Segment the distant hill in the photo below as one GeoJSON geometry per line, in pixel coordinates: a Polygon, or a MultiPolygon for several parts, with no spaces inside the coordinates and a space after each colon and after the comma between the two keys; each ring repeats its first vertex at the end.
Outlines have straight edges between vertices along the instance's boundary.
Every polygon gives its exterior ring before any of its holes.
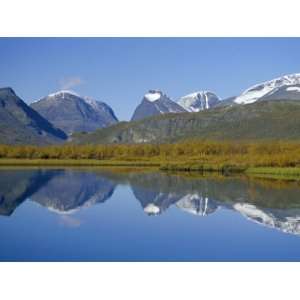
{"type": "Polygon", "coordinates": [[[73,142],[82,144],[89,143],[93,144],[102,143],[151,143],[172,142],[185,139],[192,138],[212,139],[223,140],[227,139],[232,140],[285,139],[300,139],[300,101],[276,100],[278,101],[259,101],[252,104],[217,107],[207,110],[194,113],[168,114],[154,117],[150,117],[136,122],[123,122],[105,129],[99,130],[89,134],[79,134],[72,137],[73,142]]]}
{"type": "Polygon", "coordinates": [[[8,87],[9,88],[0,88],[0,143],[5,144],[42,144],[59,143],[65,140],[67,137],[65,133],[59,129],[55,128],[51,123],[30,107],[21,99],[20,99],[12,89],[8,87]]]}
{"type": "Polygon", "coordinates": [[[75,132],[85,131],[88,132],[117,123],[118,121],[112,109],[105,103],[86,97],[82,97],[71,91],[60,91],[49,95],[31,104],[30,106],[37,111],[50,122],[65,132],[69,135],[75,132]]]}

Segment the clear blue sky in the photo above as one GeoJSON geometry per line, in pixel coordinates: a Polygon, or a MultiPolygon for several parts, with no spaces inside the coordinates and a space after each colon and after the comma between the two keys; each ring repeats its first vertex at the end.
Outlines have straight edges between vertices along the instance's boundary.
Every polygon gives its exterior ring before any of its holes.
{"type": "Polygon", "coordinates": [[[98,100],[104,101],[111,105],[118,117],[122,120],[129,119],[145,92],[150,89],[161,89],[174,100],[186,94],[202,89],[214,91],[221,98],[237,95],[253,84],[286,74],[300,72],[300,38],[278,38],[271,39],[253,38],[97,38],[0,38],[0,86],[11,86],[23,100],[29,103],[63,87],[67,87],[82,95],[90,96],[98,100]]]}

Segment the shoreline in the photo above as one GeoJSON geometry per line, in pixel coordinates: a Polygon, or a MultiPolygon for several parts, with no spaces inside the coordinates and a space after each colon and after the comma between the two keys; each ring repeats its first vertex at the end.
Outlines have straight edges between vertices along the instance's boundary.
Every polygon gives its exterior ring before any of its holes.
{"type": "Polygon", "coordinates": [[[0,167],[7,166],[17,166],[15,167],[32,166],[45,167],[49,166],[58,167],[63,166],[61,167],[73,166],[100,167],[132,167],[158,167],[161,165],[158,163],[131,161],[115,161],[105,160],[83,159],[25,159],[0,159],[0,167]]]}
{"type": "Polygon", "coordinates": [[[240,174],[255,177],[274,179],[296,180],[300,180],[300,167],[250,167],[235,165],[202,164],[179,164],[172,162],[130,161],[122,160],[106,160],[84,159],[2,159],[0,161],[0,167],[40,167],[38,168],[47,167],[112,167],[129,168],[153,168],[158,171],[190,173],[220,173],[224,175],[236,175],[240,174]]]}

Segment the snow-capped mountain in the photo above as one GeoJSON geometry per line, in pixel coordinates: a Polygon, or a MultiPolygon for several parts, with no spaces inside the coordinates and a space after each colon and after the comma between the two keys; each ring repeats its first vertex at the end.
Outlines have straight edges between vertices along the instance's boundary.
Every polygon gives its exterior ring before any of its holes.
{"type": "Polygon", "coordinates": [[[79,209],[89,207],[98,203],[103,203],[110,198],[113,193],[116,185],[111,181],[91,173],[87,173],[67,171],[57,171],[55,175],[48,182],[37,191],[31,195],[30,199],[54,212],[61,214],[69,214],[73,213],[79,209]]]}
{"type": "MultiPolygon", "coordinates": [[[[283,89],[285,92],[285,98],[289,100],[288,95],[289,93],[294,94],[299,92],[300,78],[300,73],[295,73],[297,74],[292,74],[283,76],[272,80],[257,84],[251,87],[246,90],[239,96],[234,99],[234,102],[238,104],[247,104],[255,102],[259,100],[271,100],[276,94],[279,90],[282,94],[283,89]]],[[[300,96],[299,99],[300,101],[300,96]]]]}
{"type": "Polygon", "coordinates": [[[177,202],[176,201],[176,206],[182,210],[187,212],[193,214],[201,216],[205,216],[214,212],[218,207],[218,205],[213,202],[214,201],[208,199],[208,197],[204,197],[202,196],[197,193],[193,194],[188,194],[183,197],[177,202]]]}
{"type": "Polygon", "coordinates": [[[296,234],[299,235],[300,233],[300,210],[295,210],[263,209],[259,208],[254,205],[247,203],[237,203],[233,205],[233,209],[241,213],[244,217],[257,223],[271,228],[277,229],[286,233],[296,234]]]}
{"type": "Polygon", "coordinates": [[[178,100],[178,104],[182,106],[185,109],[190,112],[196,112],[208,109],[213,107],[217,105],[220,101],[220,100],[217,95],[211,92],[207,91],[197,91],[199,92],[192,93],[182,97],[178,100]]]}
{"type": "Polygon", "coordinates": [[[151,90],[145,94],[143,98],[141,103],[137,106],[131,119],[133,121],[156,115],[164,114],[169,113],[176,113],[187,112],[184,108],[175,102],[171,100],[168,96],[157,90],[151,90]]]}
{"type": "Polygon", "coordinates": [[[157,215],[162,213],[167,210],[170,206],[177,202],[181,197],[181,196],[171,192],[152,191],[148,189],[142,188],[136,186],[132,186],[132,190],[134,195],[139,202],[140,202],[143,209],[146,214],[151,215],[157,215]]]}
{"type": "Polygon", "coordinates": [[[118,121],[113,111],[106,103],[98,101],[88,97],[82,97],[71,91],[63,90],[51,94],[37,101],[33,102],[30,106],[38,112],[45,118],[57,127],[61,129],[69,135],[74,132],[83,131],[93,131],[99,128],[106,127],[115,123],[118,121]]]}

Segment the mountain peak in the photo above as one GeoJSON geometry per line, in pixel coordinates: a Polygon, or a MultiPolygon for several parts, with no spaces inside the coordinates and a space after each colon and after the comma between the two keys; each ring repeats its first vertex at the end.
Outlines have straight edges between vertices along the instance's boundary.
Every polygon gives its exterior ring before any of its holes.
{"type": "Polygon", "coordinates": [[[187,112],[185,109],[175,102],[170,99],[166,94],[159,90],[149,90],[149,92],[145,94],[143,98],[141,103],[137,106],[131,119],[133,121],[139,120],[148,117],[168,113],[178,113],[187,112]]]}
{"type": "Polygon", "coordinates": [[[69,90],[62,90],[55,92],[48,95],[48,97],[53,97],[62,96],[64,99],[65,94],[74,96],[79,97],[80,97],[80,95],[73,91],[69,90]]]}
{"type": "Polygon", "coordinates": [[[192,112],[196,112],[211,108],[215,106],[220,100],[217,95],[212,92],[204,90],[205,91],[200,91],[194,92],[180,98],[178,102],[178,104],[188,111],[192,112]]]}
{"type": "Polygon", "coordinates": [[[35,102],[31,103],[31,107],[33,108],[57,127],[64,131],[69,135],[73,134],[75,132],[79,132],[84,131],[88,132],[114,124],[118,121],[112,109],[107,104],[100,102],[88,97],[82,97],[72,91],[66,90],[62,90],[51,94],[35,102]]]}
{"type": "Polygon", "coordinates": [[[163,93],[161,91],[157,90],[149,90],[149,92],[144,95],[144,98],[148,101],[153,102],[159,100],[163,95],[163,93]]]}
{"type": "Polygon", "coordinates": [[[16,96],[16,94],[14,90],[10,87],[2,87],[4,88],[0,88],[0,91],[1,95],[5,95],[4,94],[8,95],[12,95],[16,96]]]}

